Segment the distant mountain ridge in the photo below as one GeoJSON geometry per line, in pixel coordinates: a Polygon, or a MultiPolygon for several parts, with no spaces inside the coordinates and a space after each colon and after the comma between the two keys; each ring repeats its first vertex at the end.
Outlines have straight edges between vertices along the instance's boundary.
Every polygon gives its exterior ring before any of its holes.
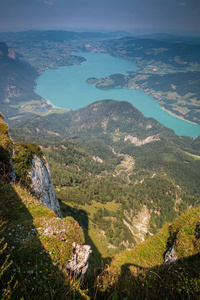
{"type": "MultiPolygon", "coordinates": [[[[120,31],[107,32],[93,31],[95,32],[89,31],[82,31],[58,30],[30,30],[28,31],[21,32],[19,33],[21,41],[25,40],[26,42],[28,38],[29,41],[42,41],[46,40],[53,41],[57,41],[61,43],[67,40],[81,40],[85,39],[89,40],[92,39],[113,38],[117,37],[126,36],[131,33],[122,30],[120,31]]],[[[12,37],[12,38],[16,36],[16,33],[9,32],[7,33],[0,33],[0,38],[3,39],[7,39],[8,37],[12,37]]]]}
{"type": "MultiPolygon", "coordinates": [[[[146,137],[150,134],[155,134],[163,131],[165,134],[169,134],[173,131],[165,127],[152,118],[145,118],[133,105],[126,101],[106,100],[102,100],[93,103],[83,108],[59,115],[55,114],[52,114],[46,117],[38,117],[30,121],[26,121],[14,126],[9,127],[14,138],[16,133],[18,139],[22,136],[22,140],[36,140],[42,136],[48,140],[48,136],[57,141],[70,138],[82,140],[89,139],[96,139],[100,137],[107,137],[113,132],[117,135],[122,135],[128,131],[130,133],[137,133],[138,137],[146,137]]],[[[111,144],[112,140],[110,140],[111,144]]]]}

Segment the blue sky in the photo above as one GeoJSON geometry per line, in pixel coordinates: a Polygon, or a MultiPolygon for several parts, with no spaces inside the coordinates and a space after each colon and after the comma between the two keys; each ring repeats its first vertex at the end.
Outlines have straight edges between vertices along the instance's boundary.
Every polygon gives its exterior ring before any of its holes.
{"type": "Polygon", "coordinates": [[[169,30],[181,31],[188,30],[195,30],[200,31],[200,0],[97,0],[9,0],[0,0],[0,31],[13,30],[11,31],[37,29],[67,29],[71,28],[84,29],[106,29],[110,30],[123,29],[127,30],[130,29],[155,29],[156,31],[169,30]]]}

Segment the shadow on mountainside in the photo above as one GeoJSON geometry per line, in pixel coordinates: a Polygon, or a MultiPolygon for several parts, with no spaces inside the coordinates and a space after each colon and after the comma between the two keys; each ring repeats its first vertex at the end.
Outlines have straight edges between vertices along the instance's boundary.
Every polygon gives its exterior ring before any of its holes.
{"type": "MultiPolygon", "coordinates": [[[[85,238],[85,244],[90,245],[92,250],[92,252],[89,258],[89,269],[87,273],[87,275],[84,280],[84,286],[88,291],[90,299],[96,299],[97,295],[98,287],[98,280],[99,276],[104,268],[105,268],[105,265],[109,265],[111,261],[111,257],[102,258],[101,254],[98,250],[93,241],[89,235],[89,220],[87,212],[81,209],[77,209],[65,204],[64,202],[60,201],[60,204],[63,217],[71,216],[72,217],[77,221],[82,228],[84,232],[85,238]]],[[[101,294],[99,299],[103,299],[103,294],[101,294]]],[[[110,297],[108,294],[108,298],[104,298],[107,300],[110,297]]]]}
{"type": "Polygon", "coordinates": [[[92,270],[102,267],[102,264],[109,263],[111,259],[110,257],[106,258],[102,258],[102,257],[101,253],[100,253],[89,235],[89,220],[87,212],[81,209],[77,209],[70,206],[66,204],[62,201],[60,199],[60,204],[63,217],[71,216],[72,217],[76,220],[83,229],[85,237],[85,244],[90,245],[92,250],[92,252],[89,259],[89,264],[90,262],[89,268],[94,269],[92,270]]]}
{"type": "Polygon", "coordinates": [[[97,299],[102,300],[112,299],[112,297],[117,297],[115,299],[121,300],[150,299],[154,300],[157,299],[168,299],[172,300],[183,299],[192,299],[196,300],[200,299],[200,254],[196,254],[179,260],[176,263],[169,266],[162,265],[151,268],[145,268],[141,266],[133,264],[124,264],[121,268],[121,274],[116,278],[113,277],[115,283],[111,286],[109,285],[104,293],[98,292],[97,299]]]}
{"type": "MultiPolygon", "coordinates": [[[[28,199],[27,197],[28,193],[18,195],[18,191],[11,185],[0,179],[0,238],[1,242],[0,247],[0,299],[10,299],[10,294],[12,299],[75,299],[82,299],[80,293],[72,290],[64,275],[53,262],[49,254],[45,249],[41,241],[37,230],[34,225],[34,219],[28,208],[31,204],[27,203],[28,199]],[[11,261],[13,262],[7,267],[11,261]],[[1,250],[5,247],[4,251],[1,250]]],[[[44,208],[38,205],[34,208],[39,215],[39,219],[43,217],[43,212],[44,208]]],[[[50,218],[55,213],[49,211],[45,208],[50,218]]],[[[47,242],[51,243],[51,240],[46,237],[42,237],[47,242]]]]}

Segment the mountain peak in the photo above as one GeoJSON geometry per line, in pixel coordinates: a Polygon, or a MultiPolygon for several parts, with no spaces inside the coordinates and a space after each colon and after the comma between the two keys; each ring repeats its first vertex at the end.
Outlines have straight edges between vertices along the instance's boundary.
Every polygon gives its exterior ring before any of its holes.
{"type": "Polygon", "coordinates": [[[12,59],[16,59],[16,55],[14,49],[12,47],[8,47],[5,42],[0,42],[0,57],[2,56],[6,56],[12,58],[12,59]]]}

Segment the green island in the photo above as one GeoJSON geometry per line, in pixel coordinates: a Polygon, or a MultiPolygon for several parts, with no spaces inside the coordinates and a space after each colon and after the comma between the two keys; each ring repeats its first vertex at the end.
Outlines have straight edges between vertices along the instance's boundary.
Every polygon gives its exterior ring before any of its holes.
{"type": "Polygon", "coordinates": [[[92,78],[88,78],[86,81],[86,83],[91,84],[95,83],[99,80],[95,77],[90,77],[92,78]]]}

